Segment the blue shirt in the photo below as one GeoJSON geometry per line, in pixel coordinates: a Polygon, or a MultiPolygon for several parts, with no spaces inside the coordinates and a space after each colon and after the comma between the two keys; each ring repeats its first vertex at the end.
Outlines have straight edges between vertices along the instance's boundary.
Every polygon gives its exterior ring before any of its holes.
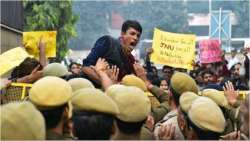
{"type": "Polygon", "coordinates": [[[123,76],[127,75],[125,74],[130,74],[134,72],[133,65],[135,62],[135,60],[132,54],[131,53],[125,56],[122,51],[122,47],[119,39],[113,39],[112,37],[108,36],[103,36],[97,40],[94,46],[91,50],[90,54],[88,55],[86,59],[83,60],[83,66],[86,66],[95,65],[99,57],[104,58],[105,58],[107,62],[111,65],[116,65],[119,69],[119,76],[118,80],[121,80],[123,76]]]}
{"type": "Polygon", "coordinates": [[[108,36],[104,36],[100,38],[96,41],[96,42],[94,46],[91,50],[90,54],[83,60],[83,66],[86,66],[95,65],[99,57],[103,57],[108,49],[111,45],[111,41],[108,36]]]}

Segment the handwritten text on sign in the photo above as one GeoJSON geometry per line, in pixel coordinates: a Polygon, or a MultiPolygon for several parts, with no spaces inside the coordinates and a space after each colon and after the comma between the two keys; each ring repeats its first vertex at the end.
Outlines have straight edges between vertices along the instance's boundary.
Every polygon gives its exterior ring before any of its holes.
{"type": "Polygon", "coordinates": [[[154,32],[153,45],[153,49],[154,51],[151,57],[151,60],[155,63],[166,65],[178,68],[182,68],[192,70],[193,68],[192,64],[195,57],[195,35],[185,34],[181,34],[165,32],[155,28],[154,32]]]}

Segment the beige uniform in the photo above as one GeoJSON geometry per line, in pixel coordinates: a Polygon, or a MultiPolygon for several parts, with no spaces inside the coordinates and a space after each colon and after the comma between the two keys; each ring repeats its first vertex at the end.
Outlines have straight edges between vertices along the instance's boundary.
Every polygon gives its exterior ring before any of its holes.
{"type": "Polygon", "coordinates": [[[167,125],[171,124],[175,127],[175,131],[174,140],[184,140],[184,137],[179,127],[177,119],[177,110],[174,110],[170,112],[163,118],[163,120],[159,122],[155,125],[154,135],[156,139],[159,139],[158,133],[159,133],[160,126],[163,125],[167,125]]]}

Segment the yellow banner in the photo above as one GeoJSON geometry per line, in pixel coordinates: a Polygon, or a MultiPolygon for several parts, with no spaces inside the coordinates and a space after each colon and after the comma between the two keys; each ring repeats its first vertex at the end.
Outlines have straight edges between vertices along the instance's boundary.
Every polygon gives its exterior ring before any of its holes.
{"type": "Polygon", "coordinates": [[[56,38],[57,32],[55,31],[34,31],[32,32],[23,32],[23,44],[24,44],[26,49],[29,54],[34,55],[34,57],[39,58],[39,51],[38,44],[40,40],[41,37],[44,43],[45,41],[46,46],[45,51],[46,57],[56,57],[56,38]]]}
{"type": "Polygon", "coordinates": [[[154,29],[153,46],[153,52],[151,56],[151,61],[155,63],[166,65],[178,68],[182,68],[186,69],[191,70],[193,69],[192,63],[193,65],[193,61],[195,58],[195,46],[196,36],[191,34],[181,34],[166,32],[160,30],[156,28],[154,29]]]}
{"type": "Polygon", "coordinates": [[[17,47],[7,51],[0,55],[0,65],[1,69],[0,70],[0,74],[1,76],[5,73],[9,71],[20,64],[26,57],[31,57],[25,50],[25,49],[21,47],[17,47]]]}

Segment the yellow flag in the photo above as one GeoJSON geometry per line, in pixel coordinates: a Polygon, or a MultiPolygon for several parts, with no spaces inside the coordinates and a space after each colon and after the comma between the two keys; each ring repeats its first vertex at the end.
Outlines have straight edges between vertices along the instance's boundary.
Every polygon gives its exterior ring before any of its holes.
{"type": "Polygon", "coordinates": [[[21,47],[17,47],[7,51],[0,55],[0,65],[1,69],[0,70],[0,74],[1,76],[5,73],[9,71],[20,64],[25,58],[30,57],[31,57],[25,50],[25,49],[21,47]]]}
{"type": "Polygon", "coordinates": [[[195,58],[195,46],[196,36],[192,34],[181,34],[166,32],[160,30],[156,28],[154,29],[153,46],[153,50],[154,50],[151,56],[151,61],[155,63],[166,65],[178,68],[182,68],[186,69],[191,70],[193,69],[193,65],[192,65],[195,58]]]}
{"type": "Polygon", "coordinates": [[[41,39],[45,42],[46,46],[45,51],[46,57],[56,57],[56,38],[57,32],[55,31],[34,31],[32,32],[23,32],[23,44],[24,44],[26,49],[29,54],[34,55],[34,57],[39,58],[39,53],[38,44],[40,40],[41,36],[43,38],[41,39]]]}

